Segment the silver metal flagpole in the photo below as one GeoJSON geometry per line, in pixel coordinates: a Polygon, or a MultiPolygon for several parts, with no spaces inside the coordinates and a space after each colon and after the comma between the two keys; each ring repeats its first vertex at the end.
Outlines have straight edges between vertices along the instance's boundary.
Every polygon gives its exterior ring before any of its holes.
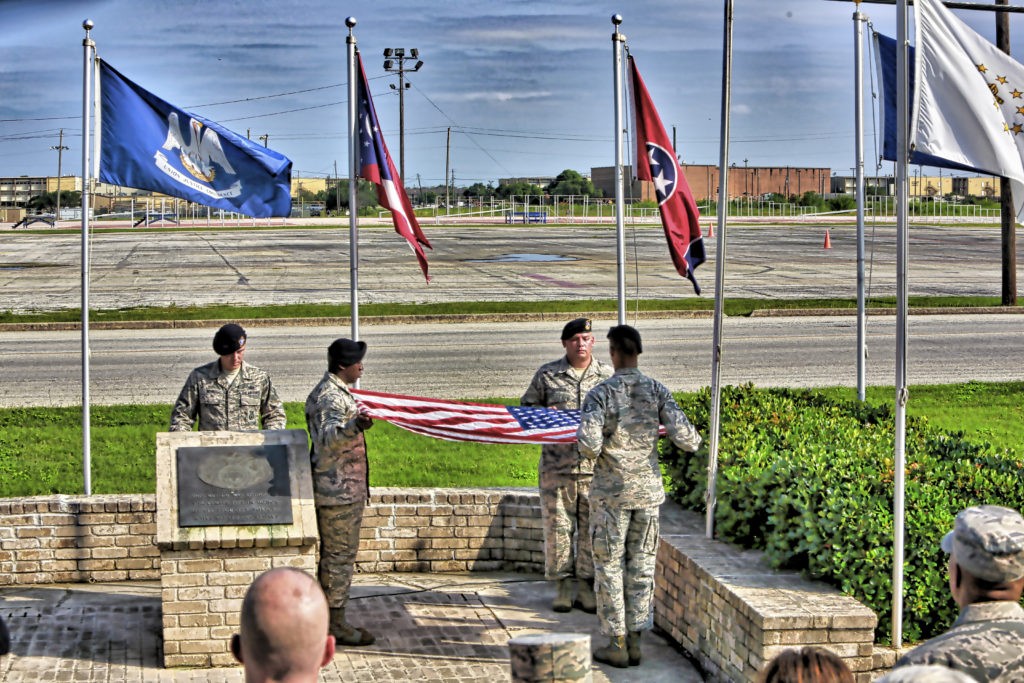
{"type": "Polygon", "coordinates": [[[897,0],[897,157],[896,164],[897,226],[896,272],[897,296],[897,336],[895,389],[895,433],[893,525],[894,529],[892,597],[892,646],[898,649],[902,647],[904,539],[904,496],[906,405],[908,397],[907,380],[907,343],[908,289],[907,285],[908,239],[907,175],[909,156],[909,108],[908,77],[907,0],[897,0]]]}
{"type": "Polygon", "coordinates": [[[91,495],[92,489],[91,485],[90,378],[89,315],[89,194],[88,190],[92,169],[90,163],[90,114],[93,104],[91,92],[95,54],[95,44],[89,35],[95,23],[88,19],[81,23],[86,35],[83,40],[84,56],[83,84],[82,135],[82,165],[83,187],[81,199],[81,290],[82,402],[83,483],[85,495],[91,495]]]}
{"type": "Polygon", "coordinates": [[[714,538],[714,514],[717,503],[716,492],[720,422],[720,411],[721,395],[720,376],[724,298],[724,280],[726,256],[726,223],[728,207],[728,172],[732,45],[733,0],[724,0],[723,64],[722,81],[720,154],[716,255],[716,274],[712,361],[708,480],[706,496],[706,537],[714,538]]]}
{"type": "Polygon", "coordinates": [[[358,261],[357,189],[358,167],[358,144],[359,136],[357,110],[356,39],[352,31],[357,22],[356,17],[346,17],[345,23],[349,31],[346,39],[348,62],[348,92],[349,96],[348,109],[349,165],[350,260],[351,336],[353,340],[359,340],[358,261]]]}
{"type": "Polygon", "coordinates": [[[613,14],[611,21],[615,28],[612,35],[613,53],[614,115],[615,131],[614,135],[616,231],[618,324],[626,324],[625,284],[624,216],[623,120],[623,47],[626,37],[618,31],[623,19],[620,14],[613,14]]]}
{"type": "Polygon", "coordinates": [[[857,264],[857,379],[858,399],[863,402],[866,397],[866,361],[867,357],[866,338],[865,250],[864,233],[864,215],[865,193],[864,164],[863,91],[863,26],[869,18],[860,12],[860,2],[857,0],[856,8],[853,15],[854,29],[855,71],[855,144],[856,164],[855,175],[856,214],[857,264]]]}

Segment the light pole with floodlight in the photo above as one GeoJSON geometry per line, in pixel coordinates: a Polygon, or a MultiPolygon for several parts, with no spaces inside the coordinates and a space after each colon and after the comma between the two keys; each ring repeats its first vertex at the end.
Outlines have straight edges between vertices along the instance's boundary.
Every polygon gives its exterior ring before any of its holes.
{"type": "Polygon", "coordinates": [[[424,63],[419,59],[418,48],[410,48],[407,55],[406,48],[385,48],[383,54],[385,60],[383,64],[385,71],[398,74],[398,85],[390,84],[391,89],[397,89],[399,96],[400,122],[400,175],[404,184],[405,180],[404,151],[404,90],[411,86],[405,79],[405,73],[410,72],[418,72],[424,63]],[[416,60],[414,66],[406,66],[406,60],[416,60]]]}

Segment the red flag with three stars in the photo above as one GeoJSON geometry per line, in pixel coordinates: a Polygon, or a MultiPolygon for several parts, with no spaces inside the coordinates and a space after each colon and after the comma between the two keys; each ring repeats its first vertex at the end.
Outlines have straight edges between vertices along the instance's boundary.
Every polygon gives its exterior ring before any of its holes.
{"type": "Polygon", "coordinates": [[[631,88],[637,145],[636,158],[636,171],[638,179],[654,183],[664,230],[673,263],[678,273],[691,281],[696,293],[700,295],[700,288],[694,276],[694,269],[706,260],[706,256],[699,224],[699,212],[691,191],[676,158],[675,153],[632,56],[629,60],[631,88]]]}

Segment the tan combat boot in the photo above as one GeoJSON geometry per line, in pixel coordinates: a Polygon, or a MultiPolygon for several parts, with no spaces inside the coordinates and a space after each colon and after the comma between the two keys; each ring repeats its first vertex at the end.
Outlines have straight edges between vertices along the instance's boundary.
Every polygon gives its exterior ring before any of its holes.
{"type": "Polygon", "coordinates": [[[605,647],[596,649],[593,654],[593,659],[599,662],[605,663],[618,668],[627,668],[629,665],[629,657],[628,655],[625,636],[614,636],[609,639],[609,644],[605,647]]]}
{"type": "Polygon", "coordinates": [[[552,603],[552,609],[556,612],[568,612],[572,609],[574,581],[571,579],[559,579],[557,582],[556,596],[552,603]]]}
{"type": "Polygon", "coordinates": [[[345,619],[345,610],[341,608],[331,608],[330,613],[329,633],[335,636],[337,645],[352,646],[366,646],[375,643],[375,638],[368,630],[349,625],[345,619]]]}
{"type": "Polygon", "coordinates": [[[641,662],[641,652],[640,643],[642,631],[632,631],[627,634],[626,641],[628,656],[628,664],[631,666],[638,666],[641,662]]]}
{"type": "Polygon", "coordinates": [[[574,606],[585,612],[592,614],[596,614],[596,598],[593,587],[593,579],[577,579],[577,597],[574,606]]]}

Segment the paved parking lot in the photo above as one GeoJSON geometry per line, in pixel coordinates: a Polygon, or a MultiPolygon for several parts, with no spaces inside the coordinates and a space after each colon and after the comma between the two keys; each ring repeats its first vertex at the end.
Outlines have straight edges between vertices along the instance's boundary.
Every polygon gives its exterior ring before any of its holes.
{"type": "MultiPolygon", "coordinates": [[[[230,230],[97,232],[91,240],[89,303],[92,309],[225,303],[238,304],[350,303],[350,269],[347,226],[230,230]]],[[[549,225],[461,227],[423,225],[435,248],[428,252],[432,282],[427,285],[408,246],[386,225],[361,229],[358,278],[361,304],[384,302],[416,303],[617,298],[616,235],[612,226],[553,226],[549,225]]],[[[806,222],[782,226],[730,226],[725,291],[727,297],[779,298],[856,297],[856,246],[854,225],[830,226],[806,222]],[[830,233],[831,249],[823,249],[826,230],[830,233]]],[[[5,230],[0,245],[0,310],[26,311],[77,308],[81,303],[81,238],[76,235],[34,234],[5,230]]],[[[910,294],[915,295],[999,295],[1001,266],[999,227],[933,227],[914,226],[911,235],[910,294]]],[[[626,297],[631,301],[640,298],[673,299],[695,297],[692,287],[672,269],[660,225],[626,226],[626,297]]],[[[868,296],[895,295],[895,231],[892,225],[867,226],[867,272],[868,296]]],[[[709,260],[696,271],[705,298],[714,298],[716,239],[705,239],[709,260]]]]}

